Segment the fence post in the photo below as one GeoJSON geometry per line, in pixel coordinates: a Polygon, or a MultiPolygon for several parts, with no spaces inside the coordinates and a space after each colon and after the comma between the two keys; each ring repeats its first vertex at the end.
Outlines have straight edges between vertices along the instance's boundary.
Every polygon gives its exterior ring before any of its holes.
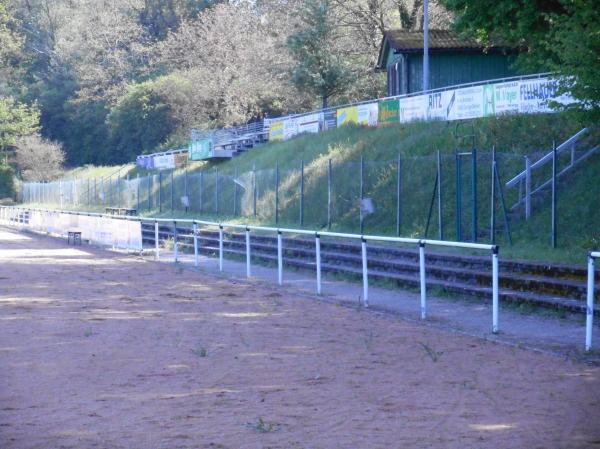
{"type": "Polygon", "coordinates": [[[498,270],[499,272],[498,259],[499,247],[495,246],[492,251],[492,289],[493,299],[492,303],[493,311],[493,315],[492,332],[497,333],[499,328],[498,325],[499,303],[499,287],[498,270]]]}
{"type": "Polygon", "coordinates": [[[201,214],[203,211],[203,171],[200,171],[199,176],[199,210],[201,214]]]}
{"type": "Polygon", "coordinates": [[[300,227],[303,227],[304,223],[304,162],[305,161],[301,160],[301,164],[300,185],[300,227]]]}
{"type": "Polygon", "coordinates": [[[283,265],[282,242],[282,232],[278,230],[277,233],[277,249],[278,271],[278,284],[281,286],[283,282],[283,265]]]}
{"type": "Polygon", "coordinates": [[[233,207],[233,216],[236,217],[237,215],[237,205],[238,187],[238,183],[237,185],[238,179],[238,168],[236,167],[234,171],[234,186],[233,207]]]}
{"type": "Polygon", "coordinates": [[[59,180],[59,195],[60,205],[61,211],[63,208],[63,202],[62,185],[62,181],[59,180]]]}
{"type": "Polygon", "coordinates": [[[556,159],[557,155],[555,142],[553,140],[553,148],[552,171],[552,206],[551,212],[552,228],[552,234],[551,238],[552,248],[557,248],[557,215],[556,211],[557,207],[557,196],[556,173],[556,159]]]}
{"type": "Polygon", "coordinates": [[[368,284],[368,275],[367,252],[367,240],[361,237],[361,248],[362,264],[363,286],[363,304],[366,309],[369,305],[368,292],[369,285],[368,284]]]}
{"type": "Polygon", "coordinates": [[[275,183],[275,224],[278,225],[279,221],[279,165],[277,160],[276,164],[275,183]]]}
{"type": "Polygon", "coordinates": [[[162,213],[162,171],[159,171],[159,187],[158,191],[159,209],[159,213],[162,213]]]}
{"type": "Polygon", "coordinates": [[[360,232],[362,235],[364,228],[364,216],[363,211],[364,189],[364,159],[361,154],[360,163],[360,192],[359,215],[359,222],[360,232]]]}
{"type": "Polygon", "coordinates": [[[174,210],[174,169],[172,169],[170,173],[170,195],[171,209],[172,214],[174,210]]]}
{"type": "Polygon", "coordinates": [[[159,226],[158,221],[155,221],[155,260],[158,261],[159,259],[159,226]]]}
{"type": "Polygon", "coordinates": [[[421,311],[421,319],[426,319],[426,284],[425,261],[425,244],[422,240],[419,243],[419,256],[420,278],[420,289],[421,311]]]}
{"type": "Polygon", "coordinates": [[[322,295],[321,272],[321,265],[320,242],[320,236],[317,232],[315,235],[315,240],[316,262],[316,267],[317,289],[317,295],[322,295]]]}
{"type": "Polygon", "coordinates": [[[493,149],[492,164],[492,168],[491,191],[491,196],[490,231],[490,240],[492,244],[495,244],[495,236],[496,232],[495,225],[495,192],[496,176],[495,178],[496,171],[496,167],[495,154],[493,149]]]}
{"type": "Polygon", "coordinates": [[[140,176],[138,172],[137,176],[136,185],[136,211],[138,211],[139,213],[140,207],[140,176]]]}
{"type": "Polygon", "coordinates": [[[332,195],[332,164],[331,159],[328,159],[328,172],[327,181],[328,185],[327,188],[328,193],[327,216],[327,229],[330,230],[331,228],[331,217],[332,195]]]}
{"type": "Polygon", "coordinates": [[[218,169],[219,168],[215,167],[215,215],[218,216],[219,212],[219,174],[218,169]]]}
{"type": "Polygon", "coordinates": [[[400,237],[401,229],[401,183],[402,161],[399,153],[397,163],[397,175],[396,198],[396,235],[400,237]]]}
{"type": "Polygon", "coordinates": [[[574,140],[571,146],[571,158],[570,165],[571,167],[574,166],[575,160],[576,140],[575,142],[574,140]]]}
{"type": "Polygon", "coordinates": [[[455,173],[456,179],[455,181],[456,185],[456,225],[456,240],[461,242],[462,238],[462,210],[461,206],[462,202],[461,181],[461,157],[457,150],[455,154],[456,174],[455,173]]]}
{"type": "Polygon", "coordinates": [[[477,151],[475,147],[472,150],[472,238],[473,242],[477,242],[477,231],[478,225],[477,216],[478,212],[477,201],[477,151]]]}
{"type": "Polygon", "coordinates": [[[586,337],[585,350],[589,352],[592,348],[593,313],[595,281],[595,262],[594,258],[590,253],[588,256],[588,266],[587,289],[587,296],[586,319],[586,337]]]}
{"type": "Polygon", "coordinates": [[[251,256],[250,235],[250,229],[246,228],[245,236],[246,242],[246,274],[248,278],[251,277],[251,256]]]}
{"type": "Polygon", "coordinates": [[[186,166],[184,173],[184,194],[186,201],[185,208],[185,212],[187,213],[189,208],[189,204],[188,189],[188,171],[186,166]]]}
{"type": "Polygon", "coordinates": [[[526,220],[529,220],[531,216],[531,162],[529,157],[525,156],[525,216],[526,220]]]}
{"type": "Polygon", "coordinates": [[[219,224],[219,271],[223,271],[223,226],[219,224]]]}
{"type": "Polygon", "coordinates": [[[443,216],[442,193],[442,181],[441,158],[441,154],[438,149],[437,156],[437,170],[438,176],[437,174],[438,184],[437,188],[438,194],[438,216],[439,238],[440,240],[444,240],[443,225],[443,216]]]}
{"type": "Polygon", "coordinates": [[[177,264],[178,260],[178,232],[177,228],[176,221],[173,221],[173,229],[174,249],[174,260],[177,264]]]}
{"type": "Polygon", "coordinates": [[[90,182],[90,178],[87,178],[87,206],[90,207],[91,203],[91,199],[90,182]]]}
{"type": "Polygon", "coordinates": [[[252,174],[252,184],[253,206],[253,215],[255,219],[257,215],[257,195],[256,174],[256,168],[255,163],[253,163],[252,174]]]}
{"type": "Polygon", "coordinates": [[[197,223],[193,222],[193,234],[194,254],[194,261],[195,267],[199,267],[198,248],[198,228],[197,223]]]}

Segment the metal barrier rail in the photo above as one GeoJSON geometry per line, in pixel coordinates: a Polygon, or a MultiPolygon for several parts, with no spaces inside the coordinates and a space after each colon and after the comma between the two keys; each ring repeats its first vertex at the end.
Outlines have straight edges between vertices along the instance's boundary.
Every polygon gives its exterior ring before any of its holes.
{"type": "Polygon", "coordinates": [[[234,229],[240,229],[245,231],[246,250],[246,276],[251,278],[251,254],[250,235],[251,231],[269,232],[277,234],[277,250],[278,284],[283,285],[283,259],[282,234],[310,235],[315,237],[316,291],[318,296],[322,294],[322,275],[321,271],[320,242],[321,237],[326,237],[361,240],[363,294],[362,303],[364,307],[369,307],[369,292],[367,243],[371,241],[387,242],[418,245],[419,249],[420,287],[420,309],[421,319],[426,319],[427,311],[425,249],[427,245],[479,250],[491,251],[492,261],[492,332],[497,333],[499,329],[499,288],[498,257],[499,249],[497,245],[422,239],[353,234],[322,231],[311,231],[300,229],[267,227],[189,219],[145,219],[140,217],[107,215],[107,214],[41,209],[1,207],[0,219],[6,223],[5,217],[7,210],[17,211],[17,218],[20,211],[36,211],[48,213],[62,213],[76,215],[101,217],[150,223],[154,223],[155,239],[155,260],[160,260],[159,237],[159,223],[168,223],[173,225],[174,231],[173,236],[174,260],[178,263],[179,257],[177,223],[191,225],[193,234],[194,248],[194,262],[197,267],[199,263],[198,254],[198,241],[197,234],[199,225],[219,227],[219,270],[223,272],[223,232],[225,228],[234,229]]]}
{"type": "MultiPolygon", "coordinates": [[[[172,224],[174,229],[174,260],[178,263],[179,255],[177,223],[191,225],[194,251],[194,266],[199,267],[199,253],[198,244],[199,226],[211,226],[219,228],[219,271],[224,271],[224,229],[239,229],[245,232],[246,277],[251,277],[251,253],[250,236],[252,231],[275,233],[277,237],[278,284],[283,285],[283,251],[282,234],[315,236],[316,294],[322,295],[321,248],[320,237],[361,240],[363,299],[363,307],[369,307],[369,295],[367,245],[369,241],[387,242],[419,245],[420,301],[421,319],[426,319],[427,311],[425,249],[427,245],[434,246],[491,251],[492,261],[492,333],[499,332],[499,263],[498,259],[499,249],[497,245],[424,239],[352,234],[323,231],[313,231],[302,229],[268,227],[190,219],[145,218],[132,216],[118,216],[89,212],[64,211],[49,209],[39,209],[4,206],[0,206],[0,223],[7,225],[16,224],[20,229],[28,225],[25,218],[32,211],[48,213],[57,213],[132,221],[154,224],[155,238],[155,260],[160,260],[159,237],[159,223],[172,224]]],[[[600,251],[588,253],[588,262],[585,351],[591,351],[592,347],[593,313],[595,280],[595,259],[600,259],[600,251]]]]}
{"type": "Polygon", "coordinates": [[[593,313],[595,281],[595,259],[600,259],[600,252],[590,252],[588,255],[588,266],[587,289],[586,326],[586,337],[585,350],[589,352],[592,348],[593,313]]]}

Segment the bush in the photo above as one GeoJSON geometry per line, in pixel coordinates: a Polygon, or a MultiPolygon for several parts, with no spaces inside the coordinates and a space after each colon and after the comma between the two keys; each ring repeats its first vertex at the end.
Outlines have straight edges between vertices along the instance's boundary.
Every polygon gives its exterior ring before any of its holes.
{"type": "Polygon", "coordinates": [[[14,198],[15,194],[15,186],[14,179],[15,173],[13,168],[7,165],[0,165],[0,199],[9,198],[14,198]]]}

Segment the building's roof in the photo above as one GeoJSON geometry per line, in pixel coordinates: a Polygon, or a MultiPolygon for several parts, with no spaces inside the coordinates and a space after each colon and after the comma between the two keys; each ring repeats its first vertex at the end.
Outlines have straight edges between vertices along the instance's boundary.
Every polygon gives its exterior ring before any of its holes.
{"type": "MultiPolygon", "coordinates": [[[[429,48],[433,50],[466,49],[481,49],[485,48],[482,44],[472,39],[464,39],[460,37],[454,32],[450,30],[429,30],[429,48]]],[[[387,37],[390,44],[396,51],[422,51],[423,47],[424,31],[395,30],[391,30],[385,33],[385,37],[387,37]]]]}
{"type": "MultiPolygon", "coordinates": [[[[394,49],[395,53],[415,53],[423,51],[423,47],[424,31],[396,30],[391,30],[384,33],[377,65],[378,68],[385,68],[383,59],[387,56],[387,50],[388,46],[394,49]]],[[[451,30],[441,30],[429,29],[429,50],[433,52],[459,51],[471,51],[496,50],[503,47],[497,46],[487,47],[474,39],[462,38],[455,32],[451,30]]]]}

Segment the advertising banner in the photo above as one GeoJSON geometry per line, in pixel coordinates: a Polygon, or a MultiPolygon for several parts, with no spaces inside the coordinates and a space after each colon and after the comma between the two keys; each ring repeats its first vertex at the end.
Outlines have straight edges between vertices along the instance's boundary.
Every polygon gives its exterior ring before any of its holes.
{"type": "Polygon", "coordinates": [[[358,124],[368,126],[377,126],[378,120],[378,102],[371,103],[358,105],[358,115],[357,120],[358,124]]]}
{"type": "Polygon", "coordinates": [[[539,78],[541,79],[523,80],[519,82],[519,112],[526,113],[554,112],[548,103],[555,101],[561,104],[568,104],[574,101],[572,97],[568,94],[558,95],[558,85],[556,81],[545,78],[539,78]]]}
{"type": "Polygon", "coordinates": [[[403,123],[410,122],[416,120],[423,120],[427,118],[427,104],[428,96],[426,95],[413,96],[415,97],[401,98],[399,101],[399,110],[400,122],[403,123]]]}
{"type": "Polygon", "coordinates": [[[177,167],[182,167],[186,165],[187,165],[188,157],[188,153],[178,153],[174,155],[174,160],[176,168],[177,167]]]}
{"type": "Polygon", "coordinates": [[[512,82],[501,83],[485,86],[487,90],[492,89],[493,91],[493,112],[489,113],[489,110],[484,103],[484,112],[487,115],[498,115],[510,113],[517,113],[519,110],[519,83],[517,80],[512,82]]]}
{"type": "Polygon", "coordinates": [[[466,119],[478,118],[483,116],[483,86],[472,87],[459,89],[455,90],[456,96],[454,105],[448,118],[449,120],[466,119]]]}
{"type": "Polygon", "coordinates": [[[192,142],[189,149],[188,156],[189,160],[194,161],[202,160],[210,157],[211,152],[212,148],[212,139],[204,139],[192,142]]]}
{"type": "Polygon", "coordinates": [[[297,133],[318,133],[322,127],[323,117],[323,113],[315,113],[302,116],[295,119],[296,123],[297,133]]]}
{"type": "Polygon", "coordinates": [[[270,121],[269,134],[269,141],[279,141],[284,140],[284,122],[280,120],[275,121],[270,121]]]}
{"type": "Polygon", "coordinates": [[[337,110],[337,128],[347,124],[354,123],[354,124],[358,123],[358,106],[351,106],[349,107],[341,108],[337,110]]]}
{"type": "Polygon", "coordinates": [[[153,162],[154,168],[159,170],[170,169],[175,168],[175,163],[173,154],[166,154],[164,155],[157,155],[153,157],[154,161],[153,162]]]}
{"type": "Polygon", "coordinates": [[[391,124],[395,123],[399,123],[399,101],[396,99],[389,100],[383,100],[378,103],[378,124],[383,125],[391,124]]]}

